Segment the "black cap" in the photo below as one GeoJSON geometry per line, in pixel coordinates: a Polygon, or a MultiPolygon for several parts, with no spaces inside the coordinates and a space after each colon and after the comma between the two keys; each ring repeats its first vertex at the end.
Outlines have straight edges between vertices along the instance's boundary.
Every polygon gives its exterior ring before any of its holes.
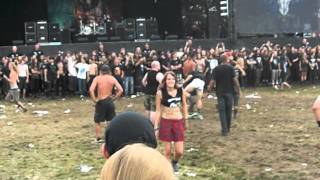
{"type": "Polygon", "coordinates": [[[138,143],[142,143],[150,147],[155,148],[157,147],[157,141],[156,139],[153,125],[149,119],[142,115],[138,113],[132,112],[127,112],[119,115],[112,119],[111,123],[108,126],[105,133],[106,149],[107,149],[110,156],[125,146],[129,144],[138,143]]]}

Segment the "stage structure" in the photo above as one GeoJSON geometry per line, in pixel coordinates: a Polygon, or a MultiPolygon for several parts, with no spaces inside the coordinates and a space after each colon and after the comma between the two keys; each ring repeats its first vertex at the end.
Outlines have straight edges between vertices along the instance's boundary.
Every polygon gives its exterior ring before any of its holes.
{"type": "MultiPolygon", "coordinates": [[[[23,35],[17,35],[14,39],[11,32],[11,40],[21,40],[13,42],[19,42],[24,39],[24,44],[33,44],[37,42],[45,43],[79,43],[98,42],[121,41],[135,41],[144,42],[156,40],[171,40],[192,38],[195,39],[227,39],[234,42],[239,38],[250,37],[262,37],[260,36],[278,37],[284,34],[306,33],[311,34],[320,32],[320,1],[310,0],[53,0],[46,0],[40,6],[47,6],[41,12],[41,16],[31,15],[25,18],[24,25],[23,35]],[[47,11],[47,15],[43,14],[47,11]]],[[[30,0],[30,12],[32,12],[32,3],[30,0]]],[[[14,22],[19,20],[12,16],[14,22]]],[[[12,7],[18,7],[13,4],[12,7]]]]}

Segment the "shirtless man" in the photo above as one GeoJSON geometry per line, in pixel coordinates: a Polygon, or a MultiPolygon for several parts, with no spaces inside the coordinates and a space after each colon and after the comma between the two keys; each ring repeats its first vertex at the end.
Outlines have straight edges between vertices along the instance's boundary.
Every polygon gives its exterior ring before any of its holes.
{"type": "Polygon", "coordinates": [[[9,63],[9,67],[10,73],[8,78],[5,74],[4,77],[9,83],[10,87],[10,88],[9,92],[6,98],[8,98],[5,100],[8,100],[10,96],[11,97],[13,98],[15,104],[25,112],[28,110],[22,105],[22,104],[19,100],[19,91],[18,84],[17,84],[19,79],[17,67],[13,62],[11,62],[9,63]]]}
{"type": "Polygon", "coordinates": [[[88,86],[90,87],[93,81],[93,80],[96,76],[97,74],[98,76],[98,67],[95,61],[91,59],[89,61],[90,65],[89,63],[89,71],[88,86]]]}
{"type": "Polygon", "coordinates": [[[114,77],[110,75],[111,73],[110,69],[108,65],[102,65],[100,71],[100,75],[94,78],[94,79],[90,87],[89,91],[91,99],[96,103],[95,109],[94,122],[95,120],[96,141],[98,142],[102,142],[101,135],[101,127],[100,122],[109,121],[113,120],[112,119],[115,115],[115,107],[113,101],[115,100],[122,95],[123,91],[123,89],[119,83],[114,77]],[[112,91],[115,85],[116,89],[117,92],[116,94],[113,98],[112,96],[112,91]],[[95,93],[97,89],[97,97],[95,93]]]}

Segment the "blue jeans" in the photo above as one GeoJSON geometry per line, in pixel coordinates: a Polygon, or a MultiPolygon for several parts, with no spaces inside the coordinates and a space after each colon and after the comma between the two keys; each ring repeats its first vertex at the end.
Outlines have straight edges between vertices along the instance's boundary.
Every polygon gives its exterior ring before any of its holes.
{"type": "Polygon", "coordinates": [[[133,76],[126,76],[125,79],[124,83],[125,89],[125,94],[126,96],[134,94],[134,80],[133,76]],[[130,85],[130,89],[129,87],[130,85]]]}
{"type": "Polygon", "coordinates": [[[86,79],[79,79],[78,77],[78,86],[79,94],[84,96],[85,95],[87,94],[86,87],[86,79]]]}
{"type": "Polygon", "coordinates": [[[221,125],[222,130],[222,134],[225,135],[228,133],[229,133],[231,124],[232,114],[232,110],[234,98],[232,94],[224,94],[218,96],[218,108],[221,125]]]}

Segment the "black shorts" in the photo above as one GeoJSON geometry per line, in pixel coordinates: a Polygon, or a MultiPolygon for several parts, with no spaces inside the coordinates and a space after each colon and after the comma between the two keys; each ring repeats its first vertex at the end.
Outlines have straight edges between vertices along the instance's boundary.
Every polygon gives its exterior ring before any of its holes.
{"type": "Polygon", "coordinates": [[[111,98],[108,97],[108,98],[101,100],[97,102],[95,108],[94,121],[97,123],[107,121],[111,121],[114,116],[116,115],[115,111],[115,107],[113,102],[111,98]]]}
{"type": "Polygon", "coordinates": [[[27,79],[26,77],[25,77],[19,77],[19,81],[18,86],[19,84],[19,89],[22,89],[20,90],[25,89],[27,88],[26,78],[27,79]]]}

